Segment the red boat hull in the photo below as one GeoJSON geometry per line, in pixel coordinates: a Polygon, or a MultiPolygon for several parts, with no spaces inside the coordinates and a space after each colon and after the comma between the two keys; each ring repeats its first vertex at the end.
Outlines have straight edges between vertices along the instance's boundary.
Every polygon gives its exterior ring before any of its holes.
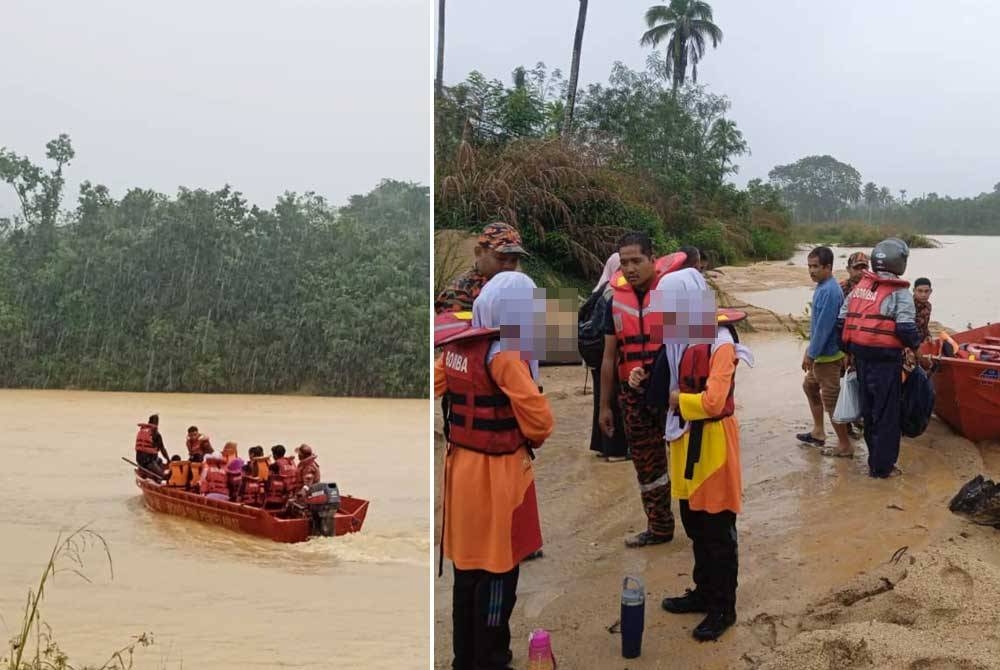
{"type": "MultiPolygon", "coordinates": [[[[925,343],[921,349],[921,353],[932,354],[937,367],[932,376],[936,396],[935,413],[957,433],[972,441],[1000,439],[1000,363],[968,360],[935,355],[937,344],[925,343]]],[[[993,342],[992,338],[1000,339],[1000,324],[995,324],[953,334],[952,338],[959,344],[993,342]]]]}
{"type": "MultiPolygon", "coordinates": [[[[310,538],[311,528],[309,520],[304,518],[283,518],[273,511],[227,501],[213,499],[181,489],[170,487],[137,475],[136,483],[142,492],[146,506],[153,511],[184,517],[280,542],[292,543],[305,541],[310,538]]],[[[335,518],[335,535],[338,536],[360,531],[369,507],[369,501],[341,495],[339,508],[335,518]]]]}

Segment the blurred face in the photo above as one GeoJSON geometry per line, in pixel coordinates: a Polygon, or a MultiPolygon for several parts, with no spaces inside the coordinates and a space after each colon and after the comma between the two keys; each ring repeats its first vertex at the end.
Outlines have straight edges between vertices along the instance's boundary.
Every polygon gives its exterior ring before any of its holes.
{"type": "Polygon", "coordinates": [[[932,293],[931,287],[923,285],[914,289],[914,295],[915,299],[924,302],[928,301],[932,293]]]}
{"type": "Polygon", "coordinates": [[[852,281],[858,281],[861,277],[863,273],[869,269],[868,263],[857,263],[848,268],[849,276],[852,281]]]}
{"type": "Polygon", "coordinates": [[[717,315],[714,291],[687,290],[683,291],[654,289],[650,302],[651,314],[650,319],[652,340],[669,344],[689,345],[714,342],[717,335],[717,315]]]}
{"type": "Polygon", "coordinates": [[[631,245],[623,247],[619,250],[622,272],[631,286],[642,290],[648,290],[655,273],[654,258],[645,255],[639,245],[631,245]]]}
{"type": "Polygon", "coordinates": [[[479,272],[485,277],[489,279],[501,272],[517,270],[518,264],[520,259],[520,255],[516,253],[500,253],[486,247],[481,246],[477,246],[475,250],[476,266],[479,272]]]}
{"type": "Polygon", "coordinates": [[[818,257],[812,256],[808,256],[807,261],[810,276],[813,281],[818,283],[827,279],[832,275],[832,266],[822,266],[818,257]]]}

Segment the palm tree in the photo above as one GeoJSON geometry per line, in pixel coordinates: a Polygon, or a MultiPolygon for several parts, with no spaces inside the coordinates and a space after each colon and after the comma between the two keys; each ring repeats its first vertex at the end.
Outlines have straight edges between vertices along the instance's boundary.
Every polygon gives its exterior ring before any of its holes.
{"type": "Polygon", "coordinates": [[[712,155],[719,160],[719,182],[721,183],[727,172],[727,163],[732,155],[745,152],[747,146],[743,134],[737,127],[734,121],[727,119],[718,119],[711,125],[708,135],[708,145],[712,155]]]}
{"type": "Polygon", "coordinates": [[[643,34],[640,43],[644,45],[658,46],[662,42],[667,42],[667,52],[665,61],[666,75],[671,78],[674,91],[685,81],[687,67],[690,60],[692,68],[692,80],[697,83],[697,64],[704,57],[706,38],[711,40],[713,48],[717,47],[723,36],[721,29],[712,22],[712,9],[708,3],[700,0],[670,0],[670,5],[654,5],[646,12],[645,19],[649,29],[643,34]]]}
{"type": "Polygon", "coordinates": [[[443,89],[444,46],[445,28],[445,0],[439,0],[438,5],[438,33],[437,58],[435,84],[435,96],[440,99],[443,89]]]}
{"type": "Polygon", "coordinates": [[[871,224],[871,215],[872,207],[878,203],[879,199],[879,191],[877,186],[873,182],[869,182],[864,185],[862,193],[865,204],[866,203],[868,210],[868,223],[871,224]]]}
{"type": "Polygon", "coordinates": [[[567,134],[571,127],[573,116],[578,83],[578,79],[581,51],[588,4],[588,0],[579,0],[579,10],[574,42],[568,92],[567,103],[562,131],[563,135],[567,134]]]}

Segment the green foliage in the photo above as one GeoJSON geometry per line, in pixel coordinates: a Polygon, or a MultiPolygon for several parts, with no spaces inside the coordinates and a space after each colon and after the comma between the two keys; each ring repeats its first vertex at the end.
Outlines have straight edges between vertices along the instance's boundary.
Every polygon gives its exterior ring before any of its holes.
{"type": "Polygon", "coordinates": [[[180,189],[175,197],[133,188],[117,201],[101,185],[82,184],[78,205],[52,233],[51,247],[38,250],[46,227],[29,219],[0,230],[0,386],[147,391],[293,393],[308,389],[322,395],[413,397],[427,394],[428,189],[410,184],[385,180],[369,194],[353,196],[345,207],[334,208],[318,195],[286,193],[270,211],[253,206],[229,186],[217,191],[180,189]]]}
{"type": "Polygon", "coordinates": [[[940,246],[937,242],[918,233],[896,226],[877,227],[858,220],[795,226],[794,237],[798,242],[811,243],[815,242],[848,247],[873,247],[879,242],[889,237],[896,237],[903,240],[911,248],[935,248],[940,246]]]}
{"type": "Polygon", "coordinates": [[[669,5],[656,5],[649,8],[644,16],[648,29],[642,36],[640,43],[655,47],[662,43],[666,44],[666,57],[663,62],[662,74],[672,82],[672,86],[675,91],[684,83],[688,64],[692,65],[692,81],[697,82],[697,66],[704,55],[707,40],[711,40],[713,47],[717,47],[723,37],[721,29],[713,23],[713,13],[709,3],[699,0],[670,0],[669,5]]]}
{"type": "Polygon", "coordinates": [[[519,228],[526,244],[549,272],[582,280],[599,274],[618,237],[631,229],[649,232],[659,253],[674,251],[681,244],[699,244],[716,263],[790,256],[793,250],[788,232],[788,214],[774,188],[758,182],[743,192],[725,180],[737,170],[735,159],[747,152],[747,145],[735,123],[726,117],[730,102],[697,87],[687,86],[674,93],[659,76],[655,57],[646,72],[636,72],[616,63],[608,85],[592,85],[578,96],[572,132],[559,140],[555,135],[556,126],[541,122],[562,91],[540,64],[522,87],[530,90],[531,113],[519,107],[521,119],[533,119],[527,126],[513,123],[502,111],[521,84],[507,90],[498,81],[488,86],[476,72],[458,86],[446,88],[438,106],[436,150],[435,227],[474,230],[491,221],[504,220],[519,228]]]}
{"type": "Polygon", "coordinates": [[[841,213],[861,198],[861,175],[853,166],[843,163],[828,155],[805,157],[792,164],[777,166],[770,171],[768,176],[773,185],[780,190],[785,201],[793,210],[796,221],[810,222],[836,219],[841,213]]]}

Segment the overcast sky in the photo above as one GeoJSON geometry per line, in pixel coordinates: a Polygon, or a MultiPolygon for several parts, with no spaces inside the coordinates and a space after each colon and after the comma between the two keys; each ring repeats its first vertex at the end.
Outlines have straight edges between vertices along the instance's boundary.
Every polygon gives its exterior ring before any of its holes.
{"type": "MultiPolygon", "coordinates": [[[[766,175],[771,168],[813,154],[829,154],[856,167],[864,178],[889,187],[894,193],[905,187],[909,197],[933,191],[941,195],[968,196],[991,190],[1000,179],[1000,95],[996,72],[1000,57],[1000,4],[991,0],[839,0],[830,3],[813,0],[712,0],[714,19],[725,35],[718,49],[708,51],[699,67],[699,82],[731,98],[731,113],[748,140],[753,155],[743,157],[737,183],[766,175]]],[[[568,74],[578,7],[578,0],[449,0],[446,11],[445,82],[454,83],[474,69],[509,83],[512,69],[541,61],[568,74]]],[[[619,60],[636,69],[643,69],[648,49],[639,45],[649,0],[590,0],[584,39],[580,83],[606,82],[612,62],[619,60]]]]}
{"type": "MultiPolygon", "coordinates": [[[[67,206],[74,205],[80,180],[109,185],[116,198],[135,185],[174,194],[178,186],[218,188],[229,182],[255,203],[269,208],[284,190],[313,190],[340,205],[352,194],[370,191],[384,177],[430,184],[429,138],[431,81],[432,11],[428,0],[191,0],[150,1],[0,0],[0,144],[41,163],[47,141],[62,132],[70,134],[77,157],[68,170],[67,206]]],[[[17,204],[11,188],[0,182],[0,216],[9,215],[17,204]]]]}

